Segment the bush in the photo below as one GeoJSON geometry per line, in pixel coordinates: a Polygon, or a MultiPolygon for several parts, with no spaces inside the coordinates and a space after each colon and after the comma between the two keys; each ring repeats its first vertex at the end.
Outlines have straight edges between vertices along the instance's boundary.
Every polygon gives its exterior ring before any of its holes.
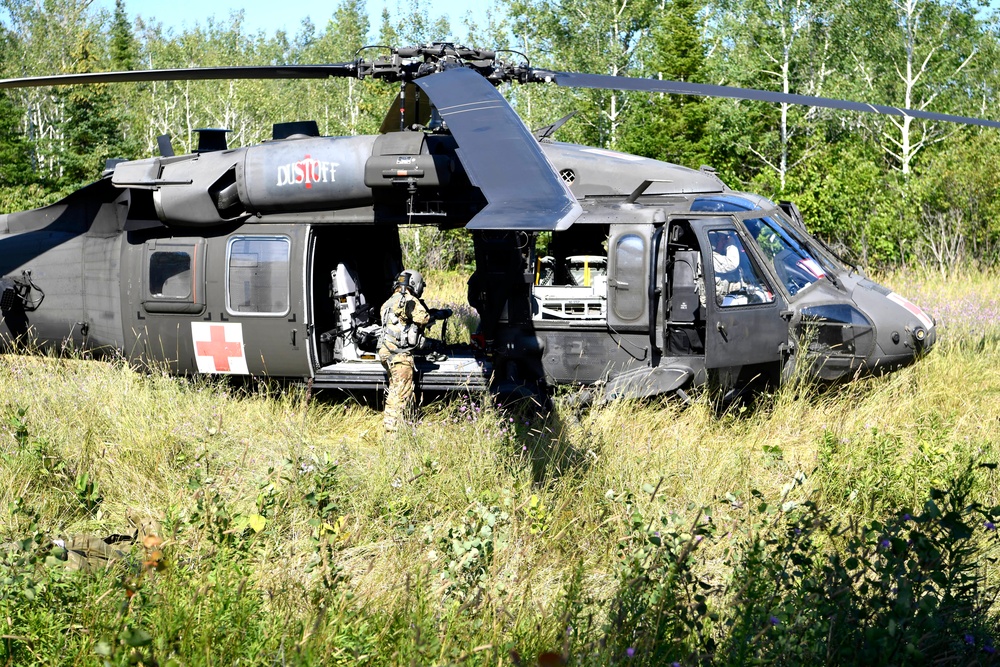
{"type": "Polygon", "coordinates": [[[835,523],[832,515],[811,500],[776,510],[763,502],[755,509],[742,551],[733,563],[733,577],[729,587],[730,609],[726,641],[717,662],[728,664],[968,664],[994,661],[998,627],[991,613],[996,592],[985,587],[983,563],[998,551],[996,527],[1000,508],[987,510],[969,499],[975,471],[971,465],[944,490],[933,490],[920,512],[901,511],[888,518],[863,525],[835,523]]]}

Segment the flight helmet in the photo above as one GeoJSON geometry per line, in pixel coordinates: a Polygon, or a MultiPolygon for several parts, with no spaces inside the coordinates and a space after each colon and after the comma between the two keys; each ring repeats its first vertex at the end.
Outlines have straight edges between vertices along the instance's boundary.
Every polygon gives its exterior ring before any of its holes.
{"type": "Polygon", "coordinates": [[[414,270],[407,269],[398,274],[395,281],[397,288],[402,287],[407,287],[416,297],[421,297],[423,292],[425,283],[422,274],[414,270]]]}

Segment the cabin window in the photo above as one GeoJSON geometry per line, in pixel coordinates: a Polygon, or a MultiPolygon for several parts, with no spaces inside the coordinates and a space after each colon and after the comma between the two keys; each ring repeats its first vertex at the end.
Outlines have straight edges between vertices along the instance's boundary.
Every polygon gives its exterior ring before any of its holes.
{"type": "Polygon", "coordinates": [[[190,253],[185,251],[156,251],[151,254],[149,266],[149,294],[155,298],[189,298],[192,293],[192,257],[190,253]]]}
{"type": "Polygon", "coordinates": [[[145,288],[143,306],[147,313],[198,314],[204,309],[204,280],[202,267],[204,254],[204,240],[160,239],[147,242],[145,252],[145,288]]]}
{"type": "Polygon", "coordinates": [[[625,321],[634,321],[644,316],[648,302],[648,295],[645,288],[646,275],[645,246],[644,239],[636,234],[627,234],[620,237],[615,245],[616,260],[615,267],[614,286],[617,290],[613,308],[616,316],[625,321]]]}
{"type": "Polygon", "coordinates": [[[240,236],[230,239],[227,255],[227,310],[233,314],[266,315],[284,315],[289,312],[290,256],[290,241],[287,237],[265,236],[240,236]]]}

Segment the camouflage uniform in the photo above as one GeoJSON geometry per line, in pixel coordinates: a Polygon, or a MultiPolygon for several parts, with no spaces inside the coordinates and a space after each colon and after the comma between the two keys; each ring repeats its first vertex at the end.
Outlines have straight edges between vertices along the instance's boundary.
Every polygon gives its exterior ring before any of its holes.
{"type": "Polygon", "coordinates": [[[110,569],[120,562],[134,568],[141,562],[144,567],[160,569],[165,565],[161,548],[163,540],[157,536],[160,532],[159,523],[154,520],[135,521],[130,512],[129,520],[137,529],[129,534],[114,534],[103,538],[89,534],[75,534],[56,539],[41,536],[15,543],[0,544],[0,557],[7,553],[19,554],[29,551],[44,554],[53,558],[50,562],[55,564],[61,561],[66,569],[72,571],[95,572],[110,569]],[[138,562],[131,551],[136,542],[143,547],[144,555],[138,562]]]}
{"type": "Polygon", "coordinates": [[[395,433],[400,423],[413,417],[415,397],[414,375],[415,369],[412,351],[419,343],[424,327],[432,320],[426,305],[406,288],[400,286],[382,306],[380,310],[383,326],[378,355],[388,374],[388,387],[384,411],[384,428],[386,433],[395,433]]]}

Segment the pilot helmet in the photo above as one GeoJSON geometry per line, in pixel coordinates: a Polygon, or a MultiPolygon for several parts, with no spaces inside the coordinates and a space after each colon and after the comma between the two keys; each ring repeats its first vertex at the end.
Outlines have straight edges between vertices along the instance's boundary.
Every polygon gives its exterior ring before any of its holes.
{"type": "Polygon", "coordinates": [[[417,297],[421,297],[423,292],[425,283],[422,274],[414,270],[404,270],[397,275],[395,282],[397,287],[408,287],[417,297]]]}

